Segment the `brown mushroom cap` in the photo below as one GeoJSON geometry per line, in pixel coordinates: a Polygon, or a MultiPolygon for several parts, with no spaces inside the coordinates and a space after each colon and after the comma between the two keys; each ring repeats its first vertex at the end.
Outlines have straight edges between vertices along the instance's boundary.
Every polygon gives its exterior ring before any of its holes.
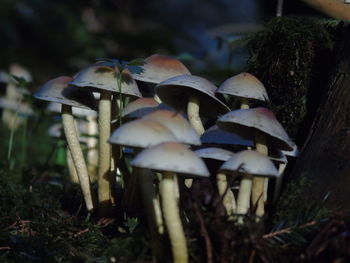
{"type": "Polygon", "coordinates": [[[70,83],[72,85],[80,87],[90,87],[99,90],[105,90],[110,91],[115,93],[123,93],[121,94],[137,97],[142,97],[140,92],[135,81],[129,71],[125,68],[122,72],[122,79],[121,92],[118,87],[116,73],[120,73],[119,72],[118,68],[111,62],[100,61],[84,69],[78,73],[70,83]]]}
{"type": "Polygon", "coordinates": [[[172,132],[167,128],[158,122],[149,120],[139,119],[124,124],[115,130],[108,141],[112,144],[116,144],[124,146],[143,148],[152,146],[158,144],[162,142],[176,142],[177,140],[172,132]]]}
{"type": "Polygon", "coordinates": [[[208,177],[210,174],[203,160],[201,159],[184,145],[179,143],[162,143],[153,147],[145,149],[140,153],[132,160],[131,165],[142,168],[146,168],[161,171],[175,172],[179,175],[183,174],[191,176],[195,176],[208,177]]]}
{"type": "Polygon", "coordinates": [[[246,150],[235,154],[232,158],[225,162],[219,169],[221,172],[228,173],[234,172],[247,173],[254,176],[267,177],[275,177],[279,176],[278,171],[272,162],[267,156],[256,151],[250,150],[246,150]]]}
{"type": "Polygon", "coordinates": [[[160,104],[153,98],[139,98],[135,100],[126,105],[123,109],[121,115],[123,117],[129,114],[138,110],[153,108],[157,107],[160,104]]]}
{"type": "Polygon", "coordinates": [[[153,112],[146,115],[141,118],[143,119],[157,121],[169,129],[175,136],[179,142],[187,144],[196,145],[202,145],[198,134],[190,124],[181,114],[167,110],[157,110],[153,112]]]}
{"type": "Polygon", "coordinates": [[[215,92],[217,88],[214,84],[203,78],[198,76],[188,75],[181,75],[169,79],[162,82],[157,85],[155,89],[156,93],[160,98],[163,102],[169,105],[175,109],[181,111],[185,111],[187,108],[187,104],[190,97],[193,96],[199,98],[200,104],[200,114],[204,116],[216,118],[218,115],[226,113],[230,110],[222,101],[215,97],[215,92]]]}
{"type": "Polygon", "coordinates": [[[277,120],[273,112],[263,107],[258,107],[260,108],[243,109],[232,111],[219,118],[217,122],[218,127],[224,130],[230,131],[244,136],[249,139],[253,137],[253,134],[257,129],[267,135],[267,140],[271,142],[274,146],[281,150],[292,150],[294,144],[289,137],[281,125],[277,120]]]}
{"type": "MultiPolygon", "coordinates": [[[[130,70],[137,73],[132,73],[133,78],[137,80],[157,84],[165,80],[175,76],[182,75],[191,75],[190,71],[187,68],[183,63],[176,59],[171,57],[157,54],[155,54],[150,56],[145,59],[145,64],[141,66],[136,66],[142,70],[130,70]]],[[[129,67],[132,69],[133,66],[129,67]]]]}
{"type": "Polygon", "coordinates": [[[236,96],[238,97],[258,100],[263,101],[269,101],[268,95],[264,86],[255,76],[249,73],[244,72],[234,76],[224,81],[216,91],[218,93],[236,96]]]}
{"type": "Polygon", "coordinates": [[[69,85],[69,83],[72,79],[71,77],[63,76],[51,80],[45,83],[33,96],[38,99],[67,105],[80,108],[96,109],[96,102],[94,97],[91,91],[83,89],[69,85]]]}

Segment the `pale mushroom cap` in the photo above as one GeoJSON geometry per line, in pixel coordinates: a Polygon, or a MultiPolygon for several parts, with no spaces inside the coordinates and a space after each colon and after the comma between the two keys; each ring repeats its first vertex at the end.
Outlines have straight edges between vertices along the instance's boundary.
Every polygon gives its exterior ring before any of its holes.
{"type": "Polygon", "coordinates": [[[136,73],[132,73],[132,76],[137,80],[157,84],[165,80],[175,76],[182,75],[191,75],[190,71],[187,68],[182,62],[174,58],[167,56],[156,54],[150,56],[145,59],[145,64],[141,66],[136,66],[141,69],[133,71],[132,68],[135,66],[130,66],[131,72],[138,72],[136,73]]]}
{"type": "Polygon", "coordinates": [[[155,121],[139,119],[124,124],[115,130],[112,134],[109,140],[109,143],[114,144],[125,146],[143,148],[152,146],[158,144],[162,142],[176,142],[177,140],[171,131],[160,123],[155,121]]]}
{"type": "Polygon", "coordinates": [[[141,118],[143,119],[157,121],[169,129],[174,135],[179,142],[188,144],[197,145],[201,145],[200,138],[198,134],[190,124],[181,114],[167,110],[157,110],[153,112],[146,115],[141,118]]]}
{"type": "Polygon", "coordinates": [[[230,151],[224,149],[213,147],[208,147],[206,148],[202,148],[194,151],[197,156],[206,159],[212,159],[222,161],[226,161],[233,157],[234,153],[230,151]]]}
{"type": "Polygon", "coordinates": [[[269,148],[268,155],[269,158],[273,161],[277,163],[282,163],[287,164],[288,162],[286,155],[281,151],[277,149],[269,148]]]}
{"type": "Polygon", "coordinates": [[[179,174],[184,174],[192,176],[199,176],[206,177],[211,176],[203,160],[190,150],[184,145],[179,143],[162,143],[155,146],[144,150],[140,153],[132,160],[131,165],[142,168],[146,168],[155,170],[162,171],[174,172],[179,174]]]}
{"type": "MultiPolygon", "coordinates": [[[[26,82],[31,82],[32,80],[32,76],[30,72],[26,68],[19,64],[15,63],[14,63],[10,65],[9,71],[10,75],[13,75],[17,77],[23,78],[26,82]]],[[[10,81],[12,81],[12,79],[10,76],[10,81]]]]}
{"type": "Polygon", "coordinates": [[[28,116],[35,114],[29,104],[25,103],[21,103],[21,104],[17,101],[10,100],[3,97],[1,98],[0,99],[0,108],[12,110],[12,111],[16,112],[21,115],[28,116]]]}
{"type": "Polygon", "coordinates": [[[153,98],[139,98],[131,102],[123,108],[121,115],[123,117],[129,114],[138,110],[153,108],[158,106],[160,104],[153,98]]]}
{"type": "Polygon", "coordinates": [[[111,62],[101,61],[84,69],[78,73],[70,83],[72,85],[80,87],[89,87],[94,88],[98,90],[103,90],[110,91],[116,93],[123,93],[121,94],[137,97],[142,97],[140,92],[135,81],[129,71],[125,69],[122,72],[122,78],[121,91],[118,87],[118,83],[116,75],[119,71],[117,67],[111,62]]]}
{"type": "Polygon", "coordinates": [[[248,146],[249,146],[253,147],[254,145],[253,137],[249,138],[245,138],[235,133],[226,131],[221,129],[216,125],[214,125],[205,131],[201,136],[201,142],[204,144],[231,145],[248,146]]]}
{"type": "Polygon", "coordinates": [[[257,100],[264,101],[269,101],[269,97],[263,84],[253,75],[249,73],[244,72],[234,76],[224,81],[216,91],[218,93],[236,96],[238,97],[257,100]]]}
{"type": "Polygon", "coordinates": [[[283,154],[287,156],[294,157],[295,157],[299,156],[300,152],[297,145],[293,142],[293,146],[292,144],[293,150],[289,151],[282,151],[283,154]]]}
{"type": "Polygon", "coordinates": [[[211,117],[216,117],[221,114],[227,113],[230,109],[221,101],[215,97],[215,92],[217,87],[209,81],[203,78],[198,76],[188,75],[181,75],[169,79],[164,81],[160,83],[156,86],[155,91],[162,101],[177,110],[182,111],[187,110],[187,104],[190,97],[193,96],[198,98],[200,102],[200,114],[204,116],[211,117]]]}
{"type": "MultiPolygon", "coordinates": [[[[72,107],[72,114],[75,116],[82,117],[86,117],[90,116],[93,117],[97,117],[97,113],[96,111],[85,108],[82,108],[72,107]]],[[[47,107],[46,109],[51,112],[56,113],[61,113],[61,104],[59,103],[54,102],[50,102],[47,107]]]]}
{"type": "Polygon", "coordinates": [[[68,84],[72,79],[71,77],[63,76],[51,80],[45,83],[34,95],[35,98],[42,100],[59,103],[75,107],[91,109],[96,109],[96,102],[92,93],[88,90],[75,87],[68,84]]]}
{"type": "Polygon", "coordinates": [[[219,118],[217,122],[218,127],[224,130],[235,132],[247,137],[248,138],[252,138],[252,133],[258,130],[266,134],[267,136],[267,140],[269,141],[280,150],[293,150],[293,143],[281,125],[277,120],[273,112],[263,107],[258,107],[260,108],[244,109],[232,111],[219,118]]]}
{"type": "Polygon", "coordinates": [[[272,162],[267,156],[256,151],[250,150],[246,150],[235,154],[232,158],[225,162],[219,169],[221,172],[228,173],[234,172],[247,173],[254,176],[267,177],[275,177],[279,176],[278,171],[275,166],[272,162]]]}

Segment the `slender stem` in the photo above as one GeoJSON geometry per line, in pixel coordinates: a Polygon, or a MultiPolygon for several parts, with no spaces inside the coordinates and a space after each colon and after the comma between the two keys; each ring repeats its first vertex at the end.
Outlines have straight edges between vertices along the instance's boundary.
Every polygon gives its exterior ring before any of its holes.
{"type": "MultiPolygon", "coordinates": [[[[256,215],[261,218],[264,214],[264,196],[265,182],[265,178],[261,177],[254,177],[253,179],[252,192],[252,202],[253,206],[257,205],[256,211],[256,215]]],[[[265,135],[261,132],[257,131],[255,136],[256,150],[261,153],[267,156],[268,155],[268,151],[266,139],[265,135]]]]}
{"type": "Polygon", "coordinates": [[[249,103],[247,98],[241,98],[241,104],[240,109],[249,109],[250,107],[249,108],[249,103]]]}
{"type": "Polygon", "coordinates": [[[277,0],[277,6],[276,15],[277,17],[281,17],[283,14],[283,10],[284,0],[277,0]]]}
{"type": "Polygon", "coordinates": [[[111,92],[107,91],[101,91],[101,94],[99,104],[99,158],[98,181],[98,192],[99,212],[100,216],[106,216],[110,212],[111,206],[110,194],[111,180],[110,172],[111,152],[111,147],[108,141],[110,135],[111,113],[111,92]]]}
{"type": "Polygon", "coordinates": [[[174,174],[168,172],[163,174],[163,179],[160,183],[160,192],[162,204],[162,208],[164,215],[165,223],[168,231],[172,249],[174,263],[188,263],[188,256],[186,240],[181,220],[178,206],[174,192],[174,174]]]}
{"type": "Polygon", "coordinates": [[[189,98],[189,99],[187,107],[187,113],[189,121],[198,134],[201,135],[203,134],[205,130],[203,126],[202,122],[200,118],[199,112],[200,102],[198,98],[194,96],[193,96],[189,98]]]}
{"type": "Polygon", "coordinates": [[[93,199],[89,177],[87,168],[82,151],[80,145],[75,124],[74,123],[74,118],[72,114],[72,107],[67,105],[62,105],[62,119],[65,135],[69,149],[72,155],[73,160],[77,173],[84,198],[87,208],[88,212],[93,212],[94,208],[93,199]]]}
{"type": "Polygon", "coordinates": [[[98,152],[97,147],[98,141],[95,137],[98,133],[98,126],[96,118],[93,116],[88,116],[87,119],[88,125],[87,129],[87,133],[89,136],[87,139],[87,145],[88,149],[87,156],[87,164],[90,177],[90,179],[92,182],[96,181],[97,174],[98,160],[98,152]]]}
{"type": "MultiPolygon", "coordinates": [[[[236,212],[237,214],[246,215],[250,207],[250,199],[252,188],[252,176],[248,174],[244,174],[240,182],[240,185],[237,200],[237,207],[236,212]]],[[[238,219],[238,223],[243,223],[243,217],[239,217],[238,219]]]]}
{"type": "Polygon", "coordinates": [[[69,173],[70,177],[70,181],[73,183],[79,183],[79,179],[77,173],[72,156],[71,152],[69,148],[69,146],[66,151],[66,159],[69,173]]]}
{"type": "Polygon", "coordinates": [[[217,179],[217,184],[219,195],[221,196],[225,194],[225,195],[223,198],[223,204],[226,210],[227,215],[230,216],[233,214],[236,208],[236,204],[234,196],[231,190],[228,185],[226,175],[221,173],[219,173],[216,175],[217,179]]]}

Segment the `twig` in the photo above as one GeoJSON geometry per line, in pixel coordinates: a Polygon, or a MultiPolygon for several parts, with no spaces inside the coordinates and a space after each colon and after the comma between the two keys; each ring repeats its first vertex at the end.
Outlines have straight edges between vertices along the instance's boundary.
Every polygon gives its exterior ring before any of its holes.
{"type": "Polygon", "coordinates": [[[193,204],[194,210],[199,221],[200,225],[201,233],[205,241],[206,246],[207,258],[207,263],[213,263],[213,254],[211,241],[207,230],[205,226],[204,218],[203,217],[200,211],[196,200],[193,204]]]}
{"type": "Polygon", "coordinates": [[[274,232],[268,233],[270,234],[263,235],[263,239],[269,239],[275,236],[286,233],[289,233],[296,229],[300,229],[305,228],[310,226],[315,225],[320,222],[316,221],[312,221],[297,227],[291,227],[283,229],[274,232]]]}

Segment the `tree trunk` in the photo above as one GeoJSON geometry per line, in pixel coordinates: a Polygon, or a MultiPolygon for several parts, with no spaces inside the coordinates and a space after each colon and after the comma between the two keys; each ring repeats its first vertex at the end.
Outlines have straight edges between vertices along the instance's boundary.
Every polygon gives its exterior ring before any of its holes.
{"type": "Polygon", "coordinates": [[[300,155],[292,172],[292,178],[300,176],[305,176],[313,181],[313,185],[309,192],[310,196],[321,201],[328,193],[330,194],[326,205],[331,208],[344,209],[350,208],[350,176],[350,40],[338,46],[339,50],[338,55],[340,59],[336,68],[336,77],[323,98],[323,102],[309,134],[309,137],[300,155]]]}

